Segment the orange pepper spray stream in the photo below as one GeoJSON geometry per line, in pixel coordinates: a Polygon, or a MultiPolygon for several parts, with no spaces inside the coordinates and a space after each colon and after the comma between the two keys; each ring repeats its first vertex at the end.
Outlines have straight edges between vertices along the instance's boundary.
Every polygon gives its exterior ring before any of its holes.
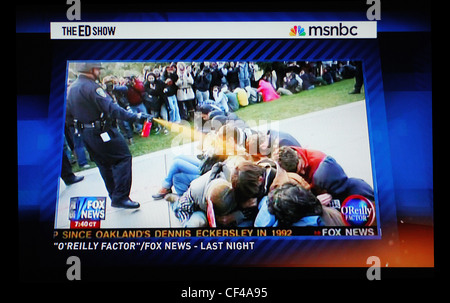
{"type": "Polygon", "coordinates": [[[157,118],[153,118],[153,122],[154,121],[158,122],[161,125],[167,128],[172,132],[174,132],[179,133],[185,137],[190,139],[192,141],[202,140],[204,135],[204,134],[200,132],[189,126],[181,124],[171,122],[161,119],[157,118]]]}
{"type": "Polygon", "coordinates": [[[178,133],[192,142],[195,141],[200,141],[200,149],[206,148],[213,145],[216,155],[232,155],[241,154],[245,153],[245,149],[241,150],[234,143],[232,136],[226,135],[224,139],[219,136],[214,136],[213,143],[210,138],[209,140],[205,140],[210,133],[206,134],[196,130],[187,123],[187,125],[176,123],[171,122],[161,119],[157,118],[153,118],[153,121],[155,121],[161,125],[168,128],[172,132],[178,133]]]}

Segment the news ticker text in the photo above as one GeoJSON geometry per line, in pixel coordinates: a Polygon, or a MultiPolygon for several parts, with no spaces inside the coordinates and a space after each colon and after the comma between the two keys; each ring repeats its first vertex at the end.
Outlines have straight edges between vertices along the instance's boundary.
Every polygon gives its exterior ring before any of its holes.
{"type": "Polygon", "coordinates": [[[345,236],[356,237],[378,236],[378,231],[376,226],[362,227],[347,226],[337,227],[307,227],[275,228],[229,228],[225,229],[219,228],[204,228],[200,229],[182,228],[162,228],[140,229],[55,229],[53,235],[54,240],[60,240],[109,239],[134,239],[138,238],[142,239],[151,238],[194,238],[217,237],[228,237],[232,238],[241,237],[283,237],[306,236],[333,237],[345,236]]]}

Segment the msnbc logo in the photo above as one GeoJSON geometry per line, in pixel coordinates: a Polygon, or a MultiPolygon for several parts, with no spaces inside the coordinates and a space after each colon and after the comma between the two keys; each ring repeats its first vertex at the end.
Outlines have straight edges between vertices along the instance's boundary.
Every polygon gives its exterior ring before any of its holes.
{"type": "Polygon", "coordinates": [[[306,35],[305,30],[305,29],[300,26],[293,26],[290,30],[289,35],[292,36],[296,36],[296,35],[300,36],[304,36],[306,35]]]}

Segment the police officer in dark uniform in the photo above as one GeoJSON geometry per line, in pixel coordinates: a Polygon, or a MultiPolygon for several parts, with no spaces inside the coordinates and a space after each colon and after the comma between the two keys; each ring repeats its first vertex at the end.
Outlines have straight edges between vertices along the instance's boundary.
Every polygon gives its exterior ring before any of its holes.
{"type": "Polygon", "coordinates": [[[76,63],[76,69],[79,74],[77,80],[72,83],[67,94],[67,100],[66,123],[75,125],[76,131],[81,131],[85,146],[98,167],[112,202],[112,207],[131,208],[138,208],[140,204],[129,199],[132,179],[132,157],[127,144],[125,140],[113,123],[116,119],[142,123],[152,116],[145,114],[128,112],[115,103],[109,95],[95,82],[99,77],[102,68],[101,63],[76,63]]]}

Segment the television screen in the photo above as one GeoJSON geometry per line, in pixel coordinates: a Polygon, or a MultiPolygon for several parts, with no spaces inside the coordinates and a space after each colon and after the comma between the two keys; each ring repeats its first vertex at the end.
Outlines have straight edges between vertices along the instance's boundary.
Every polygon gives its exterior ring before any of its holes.
{"type": "MultiPolygon", "coordinates": [[[[39,259],[39,265],[20,264],[24,280],[33,280],[40,271],[49,280],[113,280],[126,272],[136,274],[136,279],[170,279],[173,268],[196,269],[193,275],[202,280],[214,268],[229,280],[232,276],[275,275],[290,269],[321,275],[321,268],[364,268],[356,274],[364,279],[380,279],[379,268],[404,267],[434,267],[433,149],[431,95],[431,36],[429,11],[399,12],[395,5],[380,9],[374,4],[332,6],[323,11],[308,1],[302,11],[228,10],[191,10],[186,12],[165,8],[136,10],[112,5],[103,10],[97,4],[77,6],[77,1],[60,8],[50,7],[44,16],[30,18],[34,5],[19,5],[16,15],[18,201],[21,261],[33,256],[39,259]],[[159,274],[152,278],[138,273],[142,267],[159,274]],[[78,264],[84,270],[78,275],[78,264]]],[[[224,297],[232,294],[224,289],[215,289],[224,297]]]]}
{"type": "MultiPolygon", "coordinates": [[[[216,227],[228,229],[234,227],[290,227],[295,229],[283,231],[260,229],[248,230],[255,235],[358,235],[373,236],[378,235],[367,119],[362,72],[362,62],[330,60],[323,62],[268,62],[224,61],[182,62],[70,62],[67,66],[66,116],[64,134],[64,156],[74,162],[72,172],[62,178],[55,218],[55,229],[97,228],[142,228],[216,227]],[[78,107],[82,96],[72,99],[71,85],[81,84],[87,74],[76,70],[88,64],[101,66],[99,77],[92,80],[97,95],[117,105],[117,111],[149,114],[154,119],[142,123],[119,119],[103,108],[93,108],[105,114],[105,119],[98,118],[98,127],[83,121],[90,108],[78,107]],[[102,137],[103,133],[110,138],[116,135],[129,146],[124,158],[131,157],[130,171],[133,182],[123,197],[116,198],[116,188],[107,188],[108,177],[102,159],[106,161],[111,153],[102,137]],[[132,211],[125,205],[120,205],[120,198],[139,201],[141,205],[132,211]],[[96,132],[100,146],[83,138],[86,132],[96,132]],[[298,196],[304,189],[310,194],[302,200],[280,198],[286,195],[298,196]],[[214,224],[207,216],[209,210],[217,219],[214,224]],[[297,203],[299,214],[290,215],[297,203]],[[323,229],[322,226],[340,226],[334,229],[323,229]],[[276,203],[283,206],[274,214],[276,203]],[[190,95],[183,101],[184,89],[190,95]],[[197,216],[201,216],[203,221],[195,222],[197,216]],[[145,135],[146,122],[150,130],[145,135]],[[362,79],[355,80],[356,73],[362,79]]],[[[181,235],[196,235],[194,231],[186,230],[181,235]]],[[[110,168],[114,180],[114,163],[110,168]]],[[[155,230],[152,234],[167,232],[155,230]]]]}

